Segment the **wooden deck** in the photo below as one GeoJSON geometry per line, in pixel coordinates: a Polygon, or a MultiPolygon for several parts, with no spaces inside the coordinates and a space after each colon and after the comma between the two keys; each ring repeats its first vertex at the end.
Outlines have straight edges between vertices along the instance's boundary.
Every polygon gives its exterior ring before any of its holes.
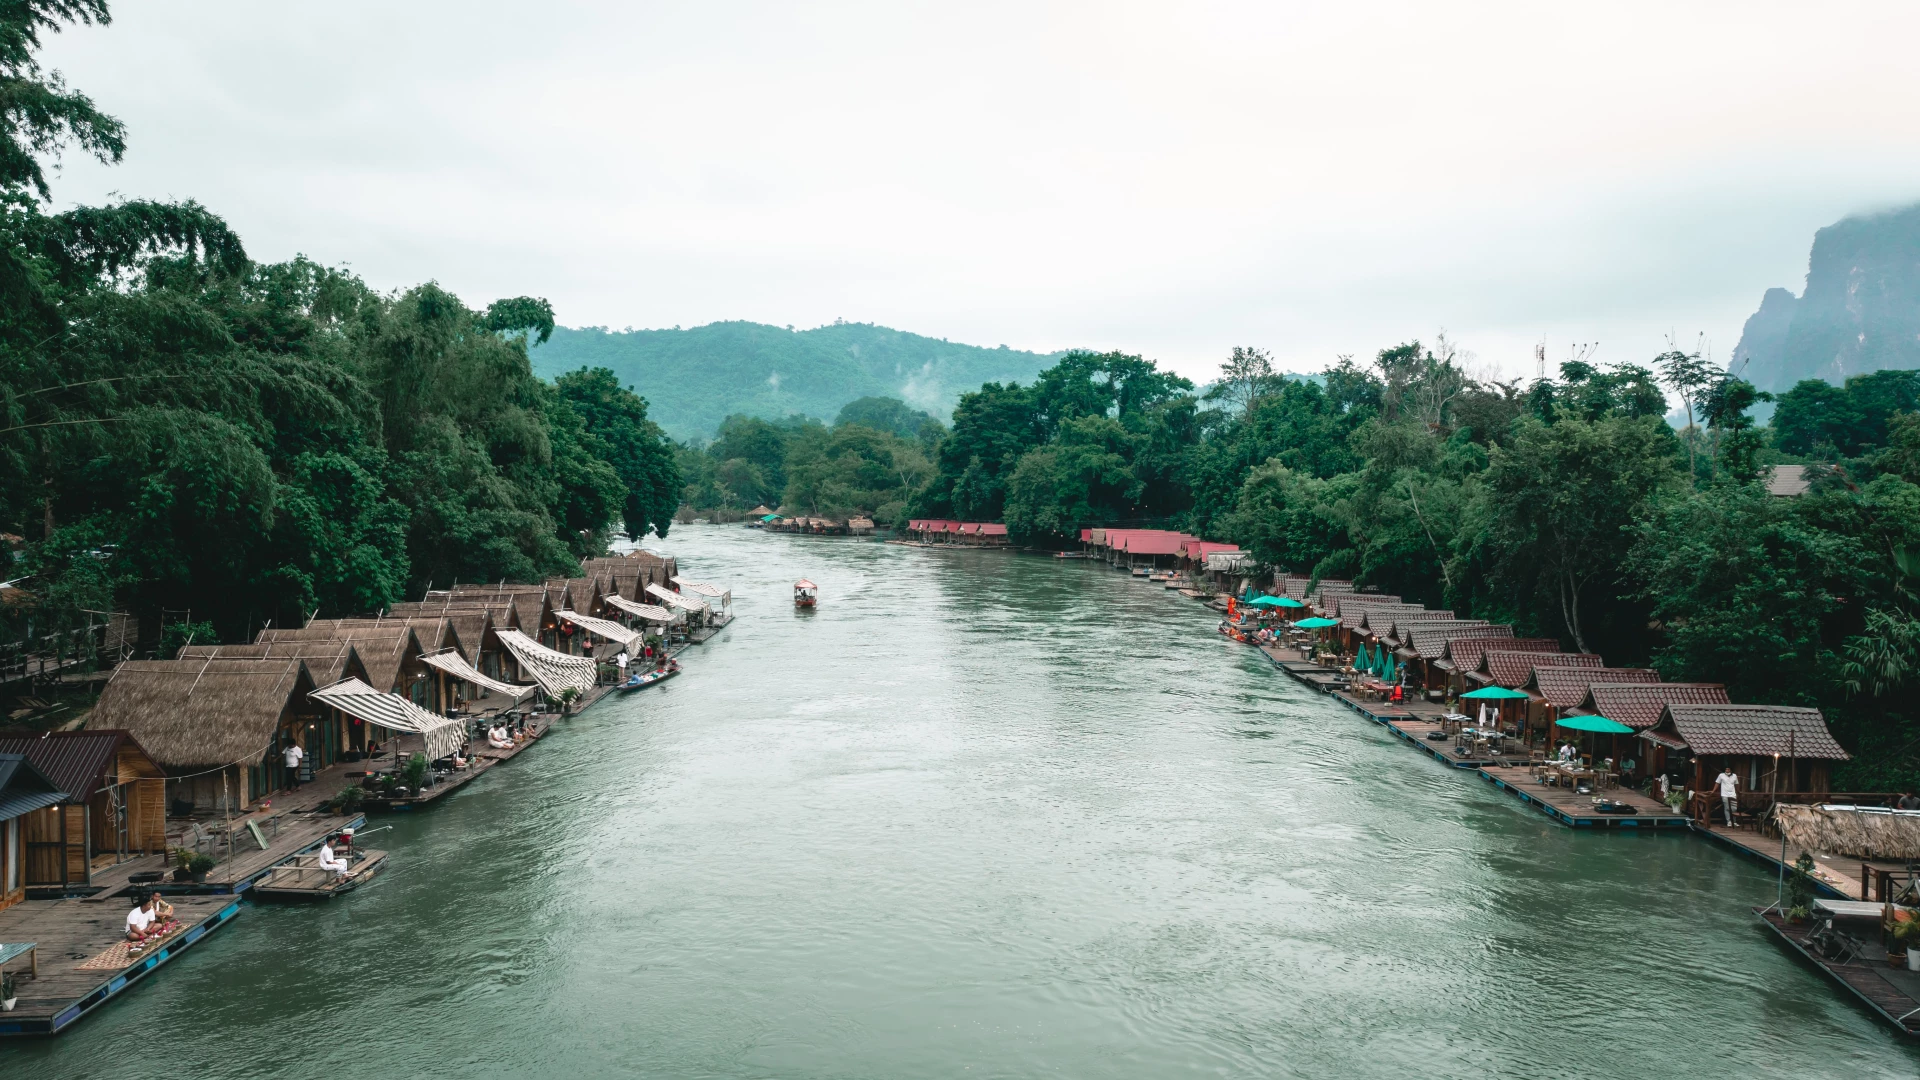
{"type": "Polygon", "coordinates": [[[1807,937],[1817,923],[1790,924],[1779,914],[1769,909],[1756,909],[1756,913],[1782,942],[1905,1035],[1920,1036],[1920,974],[1889,964],[1877,927],[1864,920],[1840,920],[1841,929],[1865,947],[1857,960],[1837,964],[1811,947],[1807,937]],[[1847,925],[1856,922],[1867,922],[1864,927],[1847,925]]]}
{"type": "MultiPolygon", "coordinates": [[[[1877,896],[1867,897],[1866,879],[1874,870],[1904,871],[1905,863],[1869,862],[1845,856],[1816,857],[1814,872],[1816,890],[1824,894],[1843,899],[1883,899],[1877,896]]],[[[1694,831],[1777,871],[1781,864],[1781,843],[1778,836],[1769,836],[1745,826],[1730,828],[1718,823],[1704,824],[1692,822],[1694,831]]],[[[1786,851],[1786,860],[1789,865],[1799,857],[1801,851],[1789,845],[1786,851]]]]}
{"type": "Polygon", "coordinates": [[[302,855],[279,865],[253,885],[251,895],[257,900],[324,900],[352,891],[372,878],[383,868],[387,852],[368,848],[358,853],[350,868],[343,874],[320,868],[318,855],[302,855]]]}
{"type": "Polygon", "coordinates": [[[1609,789],[1597,794],[1610,802],[1634,807],[1636,814],[1600,813],[1595,806],[1596,794],[1578,794],[1571,788],[1546,785],[1535,780],[1528,765],[1484,765],[1477,770],[1482,778],[1517,797],[1562,824],[1577,828],[1687,830],[1691,822],[1686,815],[1674,812],[1664,804],[1628,788],[1609,789]]]}
{"type": "MultiPolygon", "coordinates": [[[[14,1011],[0,1014],[0,1036],[47,1035],[58,1033],[137,983],[149,973],[178,956],[239,914],[240,904],[234,896],[183,896],[170,900],[185,931],[116,967],[80,966],[103,956],[123,940],[126,914],[132,905],[128,898],[104,894],[94,898],[26,901],[0,912],[0,942],[37,942],[38,977],[23,977],[17,982],[19,1001],[14,1011]]],[[[26,971],[26,958],[12,960],[7,967],[16,974],[26,971]]]]}
{"type": "MultiPolygon", "coordinates": [[[[175,882],[169,879],[150,885],[170,897],[205,894],[226,895],[243,893],[260,877],[282,862],[317,849],[326,838],[348,828],[359,828],[365,824],[365,814],[337,815],[282,811],[267,815],[252,815],[235,819],[231,854],[222,835],[212,851],[218,863],[203,882],[175,882]],[[263,851],[243,822],[250,819],[260,826],[270,845],[263,851]]],[[[133,876],[169,872],[172,866],[164,855],[146,855],[95,872],[92,887],[101,896],[113,895],[131,885],[133,876]]],[[[178,832],[169,835],[170,845],[184,842],[178,832]]]]}

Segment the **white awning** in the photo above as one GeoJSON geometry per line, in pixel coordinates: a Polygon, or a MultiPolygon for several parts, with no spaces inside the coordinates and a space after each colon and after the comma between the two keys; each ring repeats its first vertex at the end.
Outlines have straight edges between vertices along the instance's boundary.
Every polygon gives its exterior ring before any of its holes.
{"type": "Polygon", "coordinates": [[[711,609],[706,602],[690,598],[666,589],[658,584],[648,584],[647,593],[660,599],[668,605],[690,612],[703,612],[711,609]]]}
{"type": "Polygon", "coordinates": [[[640,603],[615,595],[610,595],[603,598],[604,602],[646,621],[671,624],[684,621],[686,613],[655,605],[640,603]]]}
{"type": "Polygon", "coordinates": [[[556,619],[563,619],[590,633],[622,645],[630,650],[634,649],[645,634],[612,621],[583,615],[565,609],[554,612],[556,619]]]}
{"type": "Polygon", "coordinates": [[[501,641],[549,696],[557,699],[563,690],[570,686],[583,695],[597,683],[598,665],[592,658],[569,655],[550,649],[515,629],[504,628],[496,631],[501,641]]]}
{"type": "Polygon", "coordinates": [[[461,680],[474,684],[492,692],[502,694],[515,701],[533,693],[538,687],[531,685],[518,685],[505,682],[486,676],[471,665],[455,649],[449,648],[420,656],[422,661],[461,680]]]}
{"type": "Polygon", "coordinates": [[[1243,570],[1251,564],[1251,553],[1236,551],[1234,552],[1211,552],[1206,555],[1206,569],[1210,572],[1231,572],[1243,570]]]}
{"type": "Polygon", "coordinates": [[[420,707],[410,700],[397,694],[382,692],[355,678],[348,678],[309,693],[311,698],[367,723],[401,733],[422,734],[429,759],[437,760],[456,752],[466,740],[464,721],[453,718],[440,716],[420,707]]]}
{"type": "Polygon", "coordinates": [[[672,580],[683,589],[691,593],[720,600],[724,606],[730,603],[731,591],[711,584],[690,581],[676,576],[672,580]]]}

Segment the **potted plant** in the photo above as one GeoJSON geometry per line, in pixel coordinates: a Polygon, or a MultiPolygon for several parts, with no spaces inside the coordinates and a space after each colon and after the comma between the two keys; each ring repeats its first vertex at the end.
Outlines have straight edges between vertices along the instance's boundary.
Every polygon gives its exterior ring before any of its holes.
{"type": "Polygon", "coordinates": [[[13,1011],[17,1003],[17,984],[15,975],[10,972],[0,972],[0,1011],[13,1011]]]}
{"type": "Polygon", "coordinates": [[[416,752],[405,765],[402,774],[406,787],[416,795],[421,791],[429,768],[429,762],[425,754],[416,752]]]}
{"type": "Polygon", "coordinates": [[[329,801],[329,811],[338,815],[354,814],[360,810],[365,800],[366,791],[360,786],[349,786],[344,788],[329,801]]]}
{"type": "Polygon", "coordinates": [[[203,882],[216,865],[216,860],[210,855],[185,848],[177,848],[175,852],[176,867],[173,878],[177,881],[203,882]]]}
{"type": "Polygon", "coordinates": [[[579,690],[574,687],[567,687],[562,689],[558,697],[562,715],[567,715],[572,705],[580,696],[579,690]]]}
{"type": "Polygon", "coordinates": [[[1890,934],[1894,941],[1905,948],[1905,960],[1907,968],[1911,971],[1920,971],[1920,920],[1909,915],[1904,920],[1897,917],[1891,929],[1890,934]]]}

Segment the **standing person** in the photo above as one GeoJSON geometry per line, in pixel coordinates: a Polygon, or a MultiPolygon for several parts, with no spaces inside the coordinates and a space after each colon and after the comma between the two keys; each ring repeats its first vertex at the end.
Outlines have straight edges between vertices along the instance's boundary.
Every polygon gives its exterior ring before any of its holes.
{"type": "Polygon", "coordinates": [[[297,742],[291,742],[284,752],[285,766],[289,773],[288,788],[295,788],[299,786],[300,780],[299,772],[301,763],[305,756],[304,752],[297,742]]]}
{"type": "Polygon", "coordinates": [[[623,647],[616,656],[614,661],[618,671],[617,682],[625,683],[627,676],[627,670],[630,660],[629,652],[623,647]]]}
{"type": "Polygon", "coordinates": [[[1732,771],[1730,762],[1715,779],[1714,784],[1718,790],[1727,826],[1731,828],[1734,823],[1733,818],[1738,796],[1738,776],[1732,771]]]}
{"type": "Polygon", "coordinates": [[[1910,791],[1903,794],[1897,803],[1896,808],[1902,810],[1920,810],[1920,796],[1910,791]]]}

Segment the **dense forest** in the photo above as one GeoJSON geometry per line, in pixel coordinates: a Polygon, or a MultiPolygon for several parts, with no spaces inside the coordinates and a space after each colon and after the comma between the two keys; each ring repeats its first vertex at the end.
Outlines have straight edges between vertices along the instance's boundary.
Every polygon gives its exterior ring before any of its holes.
{"type": "Polygon", "coordinates": [[[832,418],[847,403],[862,397],[892,397],[944,418],[960,393],[989,381],[1028,380],[1059,357],[1006,348],[983,348],[900,331],[868,323],[839,321],[805,331],[738,320],[688,328],[612,331],[602,328],[556,328],[550,341],[531,350],[536,373],[554,375],[583,366],[608,368],[622,379],[649,387],[654,419],[675,439],[711,438],[724,417],[735,414],[779,421],[791,415],[832,418]]]}
{"type": "Polygon", "coordinates": [[[0,417],[0,524],[15,552],[3,608],[10,640],[61,631],[114,612],[191,621],[230,641],[267,622],[377,610],[430,584],[462,580],[539,580],[604,549],[612,523],[665,533],[682,490],[671,445],[648,417],[646,402],[604,370],[578,370],[548,382],[533,376],[527,349],[554,329],[546,301],[513,297],[476,310],[434,283],[384,295],[353,275],[306,261],[256,264],[223,219],[199,203],[132,200],[53,213],[45,165],[65,147],[113,164],[127,146],[123,126],[36,62],[41,37],[71,23],[107,23],[105,0],[30,0],[0,9],[0,69],[4,69],[6,137],[0,140],[0,417]]]}
{"type": "Polygon", "coordinates": [[[1672,350],[1642,365],[1571,362],[1531,385],[1473,379],[1446,342],[1388,347],[1366,365],[1346,357],[1313,379],[1280,375],[1260,350],[1236,349],[1205,393],[1143,358],[1119,353],[1071,352],[1029,384],[992,382],[960,397],[949,432],[929,423],[730,419],[710,447],[682,449],[690,505],[781,506],[789,513],[875,512],[883,523],[917,515],[1003,521],[1021,542],[1068,547],[1086,525],[1169,526],[1240,544],[1271,568],[1348,579],[1604,655],[1615,665],[1653,664],[1669,679],[1725,682],[1735,700],[1821,706],[1857,757],[1835,781],[1863,791],[1920,783],[1920,726],[1909,703],[1920,655],[1920,371],[1884,370],[1834,385],[1807,379],[1777,397],[1771,426],[1756,426],[1750,411],[1769,396],[1695,355],[1672,350]],[[1771,496],[1765,482],[1774,464],[1806,464],[1809,488],[1795,497],[1771,496]]]}

